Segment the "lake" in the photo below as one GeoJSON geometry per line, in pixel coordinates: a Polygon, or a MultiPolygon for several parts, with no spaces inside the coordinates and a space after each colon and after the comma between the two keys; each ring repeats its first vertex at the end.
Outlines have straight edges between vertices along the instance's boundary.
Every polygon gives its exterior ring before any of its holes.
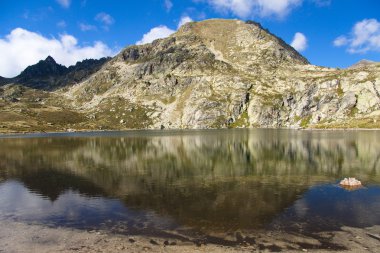
{"type": "Polygon", "coordinates": [[[56,227],[66,227],[91,230],[102,229],[116,233],[180,238],[189,236],[211,242],[224,244],[228,236],[239,231],[246,234],[257,231],[281,231],[308,234],[324,231],[334,231],[343,226],[366,227],[380,224],[380,131],[307,131],[262,129],[240,130],[147,131],[53,134],[39,134],[20,136],[1,136],[0,145],[0,220],[10,220],[56,227]],[[346,190],[337,184],[345,177],[357,177],[365,186],[357,190],[346,190]]]}

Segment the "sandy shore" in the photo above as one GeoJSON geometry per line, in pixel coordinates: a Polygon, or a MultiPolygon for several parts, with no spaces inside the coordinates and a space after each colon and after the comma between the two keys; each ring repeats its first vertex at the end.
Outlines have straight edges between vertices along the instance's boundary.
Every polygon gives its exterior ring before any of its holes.
{"type": "Polygon", "coordinates": [[[206,245],[197,245],[188,241],[180,241],[176,239],[150,238],[142,236],[130,236],[113,234],[102,231],[89,231],[64,228],[52,228],[39,225],[30,225],[18,222],[6,221],[0,221],[0,252],[102,252],[281,252],[379,252],[380,244],[380,226],[363,229],[343,227],[339,232],[324,233],[318,234],[319,238],[325,238],[324,242],[315,239],[289,234],[263,234],[257,236],[254,244],[246,243],[243,239],[241,245],[232,247],[208,244],[206,245]],[[328,241],[328,247],[323,249],[326,245],[328,241]]]}

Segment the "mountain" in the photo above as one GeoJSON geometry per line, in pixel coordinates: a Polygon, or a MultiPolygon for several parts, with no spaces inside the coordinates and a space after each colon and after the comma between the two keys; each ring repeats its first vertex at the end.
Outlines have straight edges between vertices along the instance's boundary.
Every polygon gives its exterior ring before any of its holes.
{"type": "Polygon", "coordinates": [[[6,82],[6,78],[0,76],[0,85],[1,85],[6,82]]]}
{"type": "MultiPolygon", "coordinates": [[[[290,46],[257,23],[249,21],[213,19],[199,22],[187,23],[174,34],[167,38],[157,40],[149,44],[127,47],[114,57],[103,64],[101,68],[73,86],[67,81],[61,82],[58,89],[53,93],[45,92],[50,108],[45,104],[42,108],[50,111],[45,118],[36,118],[29,112],[28,117],[40,122],[37,130],[63,130],[69,128],[86,130],[95,129],[134,129],[147,128],[152,129],[270,127],[298,128],[302,127],[323,128],[380,127],[380,64],[365,65],[361,68],[335,69],[311,65],[306,59],[290,46]],[[57,118],[58,112],[62,115],[66,115],[68,122],[57,118]],[[43,129],[43,122],[53,123],[43,129]]],[[[26,108],[30,107],[21,95],[19,100],[26,108]]],[[[30,125],[30,118],[22,124],[30,125]]],[[[69,74],[62,75],[70,81],[69,74]]],[[[35,123],[31,128],[36,129],[35,123]]]]}
{"type": "Polygon", "coordinates": [[[354,68],[358,68],[365,67],[369,65],[377,64],[377,62],[372,61],[364,59],[351,66],[349,68],[353,69],[354,68]]]}
{"type": "Polygon", "coordinates": [[[63,66],[56,63],[54,59],[50,56],[48,56],[45,60],[41,60],[36,64],[28,67],[23,71],[21,73],[17,78],[21,81],[19,82],[25,82],[29,79],[42,78],[50,77],[59,76],[63,75],[67,73],[67,68],[63,66]]]}
{"type": "Polygon", "coordinates": [[[77,83],[83,80],[100,69],[110,58],[102,58],[98,60],[94,60],[92,59],[79,62],[75,65],[68,68],[62,65],[56,63],[56,61],[49,55],[45,60],[41,60],[36,64],[28,67],[19,75],[14,78],[6,78],[0,79],[0,84],[14,83],[23,85],[27,87],[45,90],[54,90],[64,86],[66,86],[77,83]]]}

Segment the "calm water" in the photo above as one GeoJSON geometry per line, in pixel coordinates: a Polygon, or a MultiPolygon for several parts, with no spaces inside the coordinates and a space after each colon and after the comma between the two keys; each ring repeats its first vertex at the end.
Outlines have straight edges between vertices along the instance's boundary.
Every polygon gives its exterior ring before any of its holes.
{"type": "Polygon", "coordinates": [[[163,131],[52,135],[38,135],[22,137],[0,138],[0,218],[55,226],[64,226],[85,229],[107,229],[118,233],[172,236],[193,236],[226,235],[235,231],[280,230],[306,233],[339,229],[343,225],[361,227],[380,225],[380,131],[336,131],[246,130],[214,130],[210,131],[163,131]],[[356,177],[364,183],[365,187],[355,191],[348,191],[336,185],[339,180],[349,176],[356,177]]]}

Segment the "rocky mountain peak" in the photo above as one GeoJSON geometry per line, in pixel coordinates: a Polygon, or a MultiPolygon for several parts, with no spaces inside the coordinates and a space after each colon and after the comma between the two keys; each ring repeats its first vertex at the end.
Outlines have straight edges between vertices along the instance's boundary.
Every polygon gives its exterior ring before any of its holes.
{"type": "Polygon", "coordinates": [[[58,64],[53,57],[49,56],[45,60],[41,60],[37,63],[28,67],[17,76],[13,78],[4,78],[0,77],[0,85],[11,84],[20,84],[27,87],[45,90],[52,90],[60,88],[64,86],[69,86],[84,80],[97,71],[107,62],[111,59],[110,58],[92,59],[87,59],[76,63],[75,65],[68,67],[58,64]]]}
{"type": "Polygon", "coordinates": [[[45,60],[41,60],[36,64],[28,67],[17,77],[23,79],[36,78],[52,76],[58,76],[66,73],[68,69],[64,66],[56,63],[56,61],[50,56],[48,56],[45,60]]]}
{"type": "Polygon", "coordinates": [[[212,51],[222,60],[222,58],[227,62],[233,62],[246,67],[251,61],[253,64],[270,65],[274,67],[282,63],[305,64],[309,64],[308,60],[300,54],[280,38],[269,32],[269,29],[264,29],[260,23],[253,21],[249,21],[245,22],[240,20],[212,19],[204,21],[188,23],[182,27],[174,37],[178,37],[192,34],[196,36],[212,51]]]}
{"type": "Polygon", "coordinates": [[[43,61],[50,64],[55,64],[53,65],[57,64],[53,57],[51,57],[50,55],[43,61]]]}
{"type": "Polygon", "coordinates": [[[354,68],[367,67],[365,66],[376,64],[377,62],[365,59],[363,59],[353,65],[348,68],[350,69],[354,68]]]}
{"type": "Polygon", "coordinates": [[[308,60],[306,59],[290,46],[281,39],[272,34],[258,23],[253,21],[246,22],[238,20],[213,19],[197,22],[191,22],[184,25],[174,34],[168,38],[155,40],[150,44],[126,47],[116,58],[116,62],[136,64],[140,66],[132,73],[136,76],[148,75],[160,73],[170,73],[174,70],[188,73],[193,72],[212,73],[231,71],[238,71],[242,70],[259,72],[264,71],[270,71],[291,65],[302,65],[309,64],[308,60]]]}

